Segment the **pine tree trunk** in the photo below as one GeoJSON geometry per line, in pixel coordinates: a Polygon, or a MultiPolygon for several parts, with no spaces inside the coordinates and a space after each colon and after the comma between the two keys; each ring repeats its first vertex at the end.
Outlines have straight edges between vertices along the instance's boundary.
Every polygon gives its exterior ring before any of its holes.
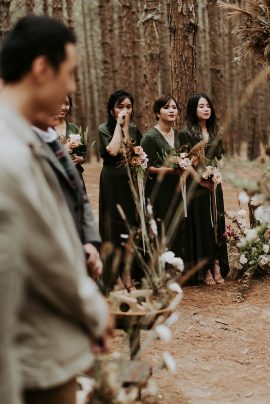
{"type": "Polygon", "coordinates": [[[224,85],[223,67],[224,65],[222,47],[222,41],[221,18],[221,12],[217,6],[217,0],[208,0],[207,8],[208,12],[209,30],[210,69],[211,77],[211,87],[209,90],[210,96],[215,108],[216,113],[220,121],[224,118],[225,110],[225,105],[224,100],[221,94],[225,94],[224,85]]]}
{"type": "MultiPolygon", "coordinates": [[[[112,66],[112,52],[114,52],[111,42],[111,34],[113,31],[113,19],[111,13],[111,6],[110,8],[107,0],[100,0],[99,5],[99,11],[100,21],[102,25],[101,32],[102,56],[102,80],[101,97],[101,101],[104,106],[103,109],[107,102],[109,95],[115,90],[114,85],[115,75],[122,73],[118,72],[114,72],[112,66]]],[[[118,46],[121,46],[120,41],[118,46]]]]}
{"type": "Polygon", "coordinates": [[[207,7],[207,0],[201,0],[198,4],[198,22],[199,30],[198,28],[197,49],[197,67],[198,71],[203,72],[197,79],[197,86],[198,92],[209,93],[211,86],[210,69],[210,65],[209,34],[209,25],[207,7]]]}
{"type": "Polygon", "coordinates": [[[196,57],[196,43],[197,21],[197,0],[185,0],[181,1],[175,0],[168,0],[168,14],[170,34],[171,54],[171,59],[172,91],[173,95],[178,99],[179,105],[179,124],[181,128],[184,124],[184,118],[187,100],[197,90],[196,77],[197,64],[196,57]]]}
{"type": "MultiPolygon", "coordinates": [[[[79,69],[77,69],[75,74],[76,90],[75,94],[74,95],[74,111],[73,116],[74,114],[76,123],[84,129],[86,128],[86,121],[85,116],[84,105],[82,99],[81,82],[80,78],[79,69]]],[[[74,32],[73,6],[73,1],[71,0],[66,0],[67,19],[69,28],[74,32]]],[[[83,77],[83,69],[80,69],[80,73],[81,71],[83,77]]]]}
{"type": "Polygon", "coordinates": [[[63,19],[63,0],[53,0],[52,3],[52,13],[54,18],[61,20],[63,19]]]}
{"type": "MultiPolygon", "coordinates": [[[[90,35],[89,30],[87,15],[87,9],[84,0],[81,0],[82,13],[83,23],[83,30],[85,50],[85,60],[86,70],[85,74],[86,74],[84,86],[85,94],[86,118],[88,130],[88,150],[90,150],[91,145],[93,141],[97,142],[97,127],[96,114],[94,113],[95,107],[94,96],[94,92],[91,86],[91,70],[93,67],[91,63],[89,44],[89,39],[90,35]]],[[[89,153],[88,160],[90,160],[91,156],[89,153]]],[[[95,154],[97,154],[97,150],[95,146],[95,154]]]]}
{"type": "Polygon", "coordinates": [[[48,15],[48,0],[43,0],[43,13],[46,15],[48,15]]]}
{"type": "Polygon", "coordinates": [[[27,15],[30,15],[34,13],[35,1],[36,0],[26,0],[25,4],[26,6],[26,11],[27,15]]]}
{"type": "Polygon", "coordinates": [[[161,61],[160,68],[160,82],[159,86],[161,94],[171,94],[171,69],[170,46],[170,36],[168,24],[167,4],[167,0],[161,0],[160,4],[161,6],[161,16],[160,39],[160,57],[161,61]]]}
{"type": "Polygon", "coordinates": [[[121,25],[121,31],[120,36],[121,40],[119,42],[118,47],[120,44],[120,67],[122,83],[121,82],[121,87],[133,93],[134,88],[133,71],[134,67],[133,62],[133,50],[132,45],[134,34],[134,28],[132,10],[132,0],[122,0],[121,25]]]}
{"type": "Polygon", "coordinates": [[[160,58],[160,39],[159,35],[160,31],[160,0],[148,0],[150,1],[145,1],[143,18],[142,19],[144,27],[144,61],[143,65],[144,77],[144,128],[146,132],[151,126],[153,126],[155,119],[152,108],[153,106],[153,101],[159,96],[159,80],[160,58]]]}
{"type": "Polygon", "coordinates": [[[9,29],[10,21],[10,7],[11,1],[9,0],[0,0],[0,42],[8,30],[9,29]]]}

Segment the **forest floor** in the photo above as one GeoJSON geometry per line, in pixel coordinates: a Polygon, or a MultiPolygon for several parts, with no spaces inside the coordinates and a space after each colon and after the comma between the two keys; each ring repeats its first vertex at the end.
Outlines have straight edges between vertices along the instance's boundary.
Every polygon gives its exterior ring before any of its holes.
{"type": "MultiPolygon", "coordinates": [[[[184,297],[177,310],[180,316],[176,323],[172,326],[173,336],[171,342],[155,341],[145,351],[144,360],[153,366],[153,375],[151,379],[155,381],[159,389],[157,401],[143,401],[169,404],[204,404],[213,403],[270,404],[270,345],[269,341],[270,329],[270,279],[253,281],[248,295],[245,301],[241,303],[234,302],[237,286],[236,282],[227,282],[221,286],[200,286],[184,288],[184,297]],[[177,372],[173,374],[158,368],[163,350],[169,352],[174,358],[177,364],[177,372]]],[[[258,180],[263,170],[263,166],[258,163],[235,163],[235,161],[226,161],[224,171],[233,172],[236,178],[246,178],[258,180]]],[[[90,199],[96,215],[98,214],[98,183],[101,164],[94,162],[86,166],[85,177],[90,199]]],[[[238,192],[233,186],[225,183],[223,187],[226,211],[237,211],[239,207],[237,196],[238,192]]],[[[128,340],[126,334],[120,330],[115,332],[112,349],[128,355],[128,340]]],[[[142,336],[142,346],[147,336],[147,331],[143,331],[142,336]]]]}

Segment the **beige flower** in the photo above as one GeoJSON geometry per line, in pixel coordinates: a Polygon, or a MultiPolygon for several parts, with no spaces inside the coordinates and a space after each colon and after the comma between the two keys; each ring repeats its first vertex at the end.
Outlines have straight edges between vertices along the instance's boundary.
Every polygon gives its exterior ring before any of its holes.
{"type": "Polygon", "coordinates": [[[78,140],[69,139],[65,144],[69,151],[73,151],[72,150],[80,145],[80,142],[76,141],[78,140]]]}
{"type": "Polygon", "coordinates": [[[134,152],[136,155],[140,155],[144,154],[144,151],[142,147],[140,146],[135,146],[134,148],[134,152]]]}
{"type": "Polygon", "coordinates": [[[140,158],[138,157],[132,157],[131,162],[131,164],[135,166],[139,166],[140,164],[140,158]]]}

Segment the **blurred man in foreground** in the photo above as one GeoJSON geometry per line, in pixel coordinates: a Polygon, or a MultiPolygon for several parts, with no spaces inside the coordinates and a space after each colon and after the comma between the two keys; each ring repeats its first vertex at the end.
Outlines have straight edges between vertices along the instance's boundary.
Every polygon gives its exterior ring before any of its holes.
{"type": "Polygon", "coordinates": [[[91,345],[106,349],[110,330],[108,326],[109,320],[108,309],[94,282],[87,276],[84,252],[69,210],[58,182],[48,160],[44,157],[42,144],[29,125],[46,126],[47,122],[42,122],[42,117],[55,114],[66,96],[74,91],[74,70],[76,66],[75,37],[63,24],[50,18],[32,16],[21,19],[3,40],[0,55],[0,69],[5,85],[0,94],[0,293],[1,304],[0,321],[0,403],[16,404],[21,403],[16,376],[20,375],[26,403],[75,404],[76,383],[75,376],[92,365],[93,359],[91,345]],[[17,364],[15,356],[19,359],[17,364]]]}

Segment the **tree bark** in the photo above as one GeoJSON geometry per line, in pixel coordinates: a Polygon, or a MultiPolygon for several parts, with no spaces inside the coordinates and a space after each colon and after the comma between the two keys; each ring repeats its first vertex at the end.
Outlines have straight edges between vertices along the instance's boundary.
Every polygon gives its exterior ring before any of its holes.
{"type": "Polygon", "coordinates": [[[145,2],[144,9],[144,13],[142,17],[142,21],[144,26],[144,60],[143,64],[144,78],[144,128],[146,132],[153,125],[155,118],[152,110],[153,102],[159,95],[159,80],[160,58],[160,21],[161,17],[160,12],[160,0],[150,0],[145,2]]]}
{"type": "Polygon", "coordinates": [[[36,0],[26,0],[25,4],[26,6],[26,11],[27,15],[30,15],[34,13],[35,1],[36,0]]]}
{"type": "Polygon", "coordinates": [[[221,12],[217,6],[217,0],[208,0],[207,7],[208,12],[209,30],[209,40],[210,60],[211,88],[209,88],[210,96],[215,108],[216,113],[219,120],[222,120],[224,117],[226,106],[225,108],[224,98],[220,95],[225,94],[223,69],[224,63],[224,58],[222,50],[222,32],[220,28],[222,24],[221,17],[221,12]]]}
{"type": "Polygon", "coordinates": [[[10,7],[11,1],[9,0],[0,0],[0,42],[5,35],[9,28],[10,22],[10,7]]]}
{"type": "Polygon", "coordinates": [[[171,69],[170,46],[170,36],[168,24],[167,4],[167,0],[161,0],[160,4],[161,8],[161,15],[160,38],[160,58],[162,62],[160,65],[160,82],[159,86],[160,90],[159,92],[163,94],[171,94],[171,69]]]}
{"type": "Polygon", "coordinates": [[[54,18],[61,20],[63,20],[63,0],[53,0],[52,3],[52,14],[54,18]]]}
{"type": "MultiPolygon", "coordinates": [[[[86,125],[85,112],[82,97],[81,85],[80,74],[81,71],[81,77],[83,77],[83,69],[79,66],[80,67],[76,70],[75,75],[76,91],[74,95],[74,114],[76,123],[84,129],[85,129],[86,125]]],[[[67,20],[68,25],[70,29],[74,32],[75,31],[74,27],[73,10],[73,1],[71,0],[66,0],[67,20]]],[[[63,8],[62,6],[62,10],[63,12],[63,8]]]]}
{"type": "MultiPolygon", "coordinates": [[[[100,0],[99,5],[99,13],[100,19],[102,26],[101,33],[102,55],[102,78],[101,99],[104,106],[106,105],[109,95],[115,90],[114,85],[115,75],[122,73],[118,72],[114,73],[112,65],[112,58],[113,60],[112,52],[115,52],[111,43],[111,37],[113,30],[113,19],[109,5],[107,0],[100,0]]],[[[119,42],[118,46],[121,46],[119,42]]]]}
{"type": "Polygon", "coordinates": [[[196,43],[197,21],[197,0],[185,0],[181,1],[175,0],[168,0],[168,16],[170,33],[171,55],[171,59],[172,91],[173,95],[178,99],[179,105],[179,124],[181,128],[184,124],[184,118],[187,100],[192,94],[196,92],[197,87],[196,78],[197,65],[196,56],[196,43]]]}
{"type": "Polygon", "coordinates": [[[43,14],[48,15],[48,0],[43,0],[43,14]]]}

